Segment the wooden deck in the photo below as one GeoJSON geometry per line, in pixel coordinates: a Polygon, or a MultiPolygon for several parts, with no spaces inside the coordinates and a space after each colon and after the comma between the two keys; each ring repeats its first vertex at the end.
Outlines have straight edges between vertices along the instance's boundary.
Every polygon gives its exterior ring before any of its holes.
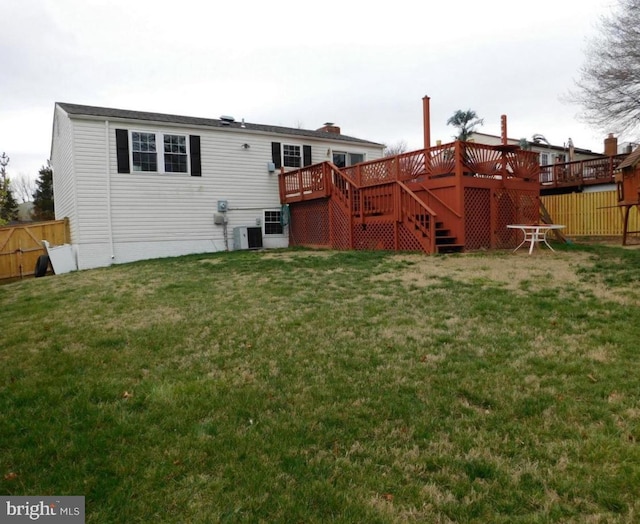
{"type": "Polygon", "coordinates": [[[581,190],[585,187],[594,185],[611,184],[615,183],[614,173],[617,168],[628,155],[605,156],[601,158],[548,165],[540,167],[540,189],[542,195],[564,193],[581,190]]]}
{"type": "Polygon", "coordinates": [[[511,146],[491,146],[457,141],[452,143],[390,157],[341,169],[328,162],[289,172],[282,172],[279,177],[281,203],[289,204],[291,213],[290,241],[292,245],[318,245],[346,249],[379,249],[421,251],[428,253],[456,251],[468,249],[515,247],[518,235],[506,228],[508,223],[537,222],[539,218],[539,181],[540,173],[537,154],[511,146]]]}

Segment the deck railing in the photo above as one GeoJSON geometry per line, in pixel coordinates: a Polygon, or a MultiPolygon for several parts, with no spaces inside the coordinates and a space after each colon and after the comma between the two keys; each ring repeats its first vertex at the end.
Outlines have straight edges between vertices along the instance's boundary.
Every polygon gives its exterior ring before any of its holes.
{"type": "MultiPolygon", "coordinates": [[[[460,174],[493,179],[516,178],[528,180],[537,178],[538,172],[537,153],[518,149],[513,146],[494,146],[456,141],[452,143],[362,163],[340,169],[346,178],[358,188],[362,188],[394,182],[419,181],[425,177],[436,178],[460,174]]],[[[325,162],[280,175],[282,200],[296,201],[329,196],[331,191],[332,171],[339,168],[329,162],[325,162]]]]}
{"type": "MultiPolygon", "coordinates": [[[[621,155],[542,166],[538,165],[538,153],[510,147],[456,142],[363,163],[340,169],[346,179],[343,183],[350,181],[356,188],[361,188],[401,181],[419,181],[426,177],[431,178],[452,177],[459,173],[465,176],[496,179],[515,178],[533,182],[537,179],[542,190],[609,183],[614,183],[614,171],[627,155],[621,155]]],[[[281,201],[298,201],[330,196],[334,172],[338,168],[330,162],[325,162],[280,175],[281,201]]]]}
{"type": "Polygon", "coordinates": [[[331,193],[331,173],[334,167],[332,163],[324,162],[326,163],[317,164],[279,175],[279,185],[281,202],[299,201],[308,200],[329,196],[331,193]]]}
{"type": "Polygon", "coordinates": [[[553,165],[540,166],[540,186],[542,190],[549,189],[573,187],[580,187],[586,185],[614,183],[614,171],[627,155],[618,155],[614,156],[594,159],[552,164],[553,165]]]}

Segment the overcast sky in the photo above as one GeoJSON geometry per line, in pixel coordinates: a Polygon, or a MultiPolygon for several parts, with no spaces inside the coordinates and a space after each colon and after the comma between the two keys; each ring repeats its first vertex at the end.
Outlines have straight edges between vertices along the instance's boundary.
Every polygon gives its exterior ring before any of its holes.
{"type": "Polygon", "coordinates": [[[577,81],[589,38],[596,34],[598,19],[610,11],[613,0],[540,0],[521,3],[507,0],[407,1],[379,2],[324,0],[312,2],[281,0],[211,1],[179,0],[1,0],[0,9],[0,151],[10,156],[9,176],[24,174],[34,177],[49,157],[54,102],[62,102],[214,118],[227,114],[254,123],[317,129],[328,121],[340,126],[344,134],[391,145],[405,140],[410,150],[422,148],[422,96],[431,97],[431,141],[451,142],[455,129],[445,123],[457,109],[474,109],[486,122],[478,131],[500,135],[500,115],[507,114],[509,137],[519,138],[541,133],[553,144],[562,145],[571,137],[575,145],[602,153],[604,134],[581,123],[577,116],[580,107],[562,101],[577,81]]]}

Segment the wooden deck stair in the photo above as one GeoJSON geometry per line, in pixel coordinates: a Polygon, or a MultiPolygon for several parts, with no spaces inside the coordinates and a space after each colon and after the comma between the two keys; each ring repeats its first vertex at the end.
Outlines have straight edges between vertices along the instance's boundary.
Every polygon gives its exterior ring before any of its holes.
{"type": "MultiPolygon", "coordinates": [[[[464,245],[457,242],[457,237],[451,234],[451,230],[446,227],[442,221],[435,220],[435,251],[438,253],[457,253],[464,250],[464,245]]],[[[417,224],[427,222],[431,217],[427,215],[416,215],[415,218],[414,234],[426,240],[427,236],[417,224]]]]}
{"type": "Polygon", "coordinates": [[[435,227],[436,237],[435,241],[437,253],[455,253],[463,251],[464,245],[457,243],[457,237],[450,234],[450,230],[446,228],[442,222],[437,221],[435,227]]]}

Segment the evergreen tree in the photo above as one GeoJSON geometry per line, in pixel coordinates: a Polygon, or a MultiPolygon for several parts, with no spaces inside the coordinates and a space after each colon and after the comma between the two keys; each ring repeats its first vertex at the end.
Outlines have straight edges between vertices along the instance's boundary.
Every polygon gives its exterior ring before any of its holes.
{"type": "Polygon", "coordinates": [[[35,220],[52,220],[55,218],[54,207],[53,182],[53,176],[51,168],[43,166],[39,171],[39,176],[36,182],[37,188],[33,195],[34,198],[32,215],[35,220]]]}
{"type": "Polygon", "coordinates": [[[0,205],[0,221],[7,223],[18,220],[18,204],[11,189],[9,177],[3,177],[1,182],[2,186],[2,197],[0,205]]]}
{"type": "Polygon", "coordinates": [[[11,159],[3,152],[0,156],[0,225],[3,225],[9,222],[17,220],[18,216],[18,205],[11,190],[9,178],[6,175],[6,167],[11,159]]]}

